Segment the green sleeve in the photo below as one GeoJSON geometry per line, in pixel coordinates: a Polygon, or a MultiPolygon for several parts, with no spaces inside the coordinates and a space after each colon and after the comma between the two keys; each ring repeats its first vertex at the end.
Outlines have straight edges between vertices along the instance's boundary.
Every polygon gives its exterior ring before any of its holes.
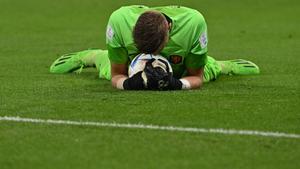
{"type": "Polygon", "coordinates": [[[187,68],[191,68],[195,69],[200,68],[205,66],[207,61],[208,42],[207,31],[207,26],[205,20],[203,16],[199,14],[196,14],[194,18],[194,23],[196,26],[196,30],[198,30],[194,33],[192,42],[192,46],[186,58],[185,65],[187,68]]]}
{"type": "Polygon", "coordinates": [[[116,10],[118,11],[113,12],[110,17],[107,25],[106,32],[106,44],[114,48],[117,48],[123,46],[120,30],[120,24],[119,24],[121,19],[124,19],[121,17],[123,16],[118,13],[120,13],[119,11],[121,10],[116,10]]]}
{"type": "Polygon", "coordinates": [[[192,37],[192,46],[190,50],[190,53],[197,55],[201,55],[207,53],[208,49],[208,42],[207,29],[207,25],[204,18],[200,13],[199,15],[195,15],[194,20],[193,20],[196,27],[195,29],[197,30],[192,37]]]}
{"type": "Polygon", "coordinates": [[[122,19],[119,14],[120,13],[119,11],[121,10],[117,10],[111,15],[109,20],[108,23],[106,33],[106,43],[108,51],[108,55],[111,63],[124,64],[126,64],[128,61],[128,53],[122,41],[120,30],[119,20],[122,19]]]}
{"type": "Polygon", "coordinates": [[[108,51],[108,53],[109,59],[111,63],[122,64],[127,64],[129,59],[128,56],[127,50],[126,49],[122,47],[116,48],[110,47],[112,46],[107,45],[108,51]]]}
{"type": "Polygon", "coordinates": [[[197,69],[205,66],[207,62],[207,55],[206,53],[201,55],[196,55],[191,53],[186,57],[185,62],[185,64],[187,68],[197,69]]]}

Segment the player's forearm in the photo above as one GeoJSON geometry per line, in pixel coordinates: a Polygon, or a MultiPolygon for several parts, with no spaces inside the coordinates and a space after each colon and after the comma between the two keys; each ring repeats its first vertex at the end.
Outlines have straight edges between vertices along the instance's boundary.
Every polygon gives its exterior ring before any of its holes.
{"type": "Polygon", "coordinates": [[[183,81],[183,86],[183,88],[190,89],[197,89],[201,87],[202,87],[203,83],[204,67],[200,67],[202,68],[194,69],[188,68],[187,70],[188,72],[188,76],[182,78],[181,81],[183,81]],[[186,85],[184,85],[185,84],[184,82],[186,81],[186,85]],[[186,86],[188,87],[185,87],[186,86]]]}
{"type": "Polygon", "coordinates": [[[125,75],[116,75],[112,77],[111,82],[113,87],[119,89],[124,90],[124,89],[123,85],[125,80],[129,78],[125,75]]]}
{"type": "Polygon", "coordinates": [[[111,71],[112,77],[111,82],[113,87],[118,89],[122,89],[123,91],[124,87],[124,83],[128,78],[127,73],[128,67],[127,69],[127,64],[116,64],[112,63],[111,66],[111,71]]]}

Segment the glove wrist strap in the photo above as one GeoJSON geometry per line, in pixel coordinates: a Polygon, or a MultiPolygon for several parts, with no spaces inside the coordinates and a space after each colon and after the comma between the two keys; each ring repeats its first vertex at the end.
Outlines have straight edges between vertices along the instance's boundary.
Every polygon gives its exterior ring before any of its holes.
{"type": "Polygon", "coordinates": [[[180,79],[180,80],[182,83],[182,88],[183,90],[187,90],[191,89],[191,85],[189,81],[185,79],[180,79]]]}

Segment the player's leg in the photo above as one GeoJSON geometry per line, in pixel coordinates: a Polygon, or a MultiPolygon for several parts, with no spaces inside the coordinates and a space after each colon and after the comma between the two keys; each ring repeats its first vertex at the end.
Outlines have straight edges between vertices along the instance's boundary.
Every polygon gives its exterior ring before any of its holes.
{"type": "Polygon", "coordinates": [[[102,50],[96,49],[89,49],[83,51],[66,54],[60,57],[56,60],[53,63],[50,68],[50,72],[53,73],[67,73],[80,70],[86,67],[95,67],[94,60],[95,60],[95,56],[102,50]]]}
{"type": "Polygon", "coordinates": [[[99,72],[99,77],[102,78],[109,80],[111,79],[110,67],[110,63],[107,50],[95,49],[90,49],[82,51],[63,55],[56,60],[55,60],[53,64],[51,65],[50,70],[51,73],[69,73],[74,71],[78,71],[80,72],[83,68],[90,67],[96,67],[99,72]]]}
{"type": "Polygon", "coordinates": [[[204,82],[207,82],[216,80],[219,75],[254,75],[259,74],[260,71],[258,66],[255,64],[253,62],[241,59],[232,60],[224,61],[218,61],[213,58],[209,56],[208,57],[208,61],[204,69],[204,82]]]}
{"type": "Polygon", "coordinates": [[[214,58],[213,58],[209,56],[207,58],[207,63],[204,68],[204,82],[207,82],[216,80],[217,78],[221,73],[221,67],[214,58]]]}
{"type": "Polygon", "coordinates": [[[221,72],[222,74],[231,75],[255,75],[260,73],[259,67],[254,63],[250,61],[241,59],[234,59],[236,60],[218,61],[217,62],[221,67],[221,72]]]}
{"type": "Polygon", "coordinates": [[[94,62],[96,67],[99,72],[99,78],[108,79],[106,80],[111,80],[111,66],[110,61],[108,55],[108,51],[106,50],[101,50],[101,52],[100,50],[96,56],[95,54],[95,60],[94,62]]]}

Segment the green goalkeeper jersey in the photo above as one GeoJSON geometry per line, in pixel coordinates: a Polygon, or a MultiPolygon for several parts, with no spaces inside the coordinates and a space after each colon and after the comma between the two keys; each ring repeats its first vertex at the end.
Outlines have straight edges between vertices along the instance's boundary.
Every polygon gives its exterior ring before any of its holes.
{"type": "Polygon", "coordinates": [[[171,19],[172,25],[169,36],[169,41],[160,54],[169,60],[172,66],[175,77],[181,77],[187,68],[197,69],[198,68],[204,67],[207,61],[207,45],[208,41],[207,34],[207,26],[204,17],[196,10],[190,8],[178,6],[167,6],[150,8],[146,6],[139,6],[135,5],[131,6],[122,7],[111,14],[107,27],[106,36],[106,41],[110,62],[118,64],[127,64],[139,53],[134,43],[132,32],[139,16],[146,11],[151,10],[159,11],[171,19]]]}

